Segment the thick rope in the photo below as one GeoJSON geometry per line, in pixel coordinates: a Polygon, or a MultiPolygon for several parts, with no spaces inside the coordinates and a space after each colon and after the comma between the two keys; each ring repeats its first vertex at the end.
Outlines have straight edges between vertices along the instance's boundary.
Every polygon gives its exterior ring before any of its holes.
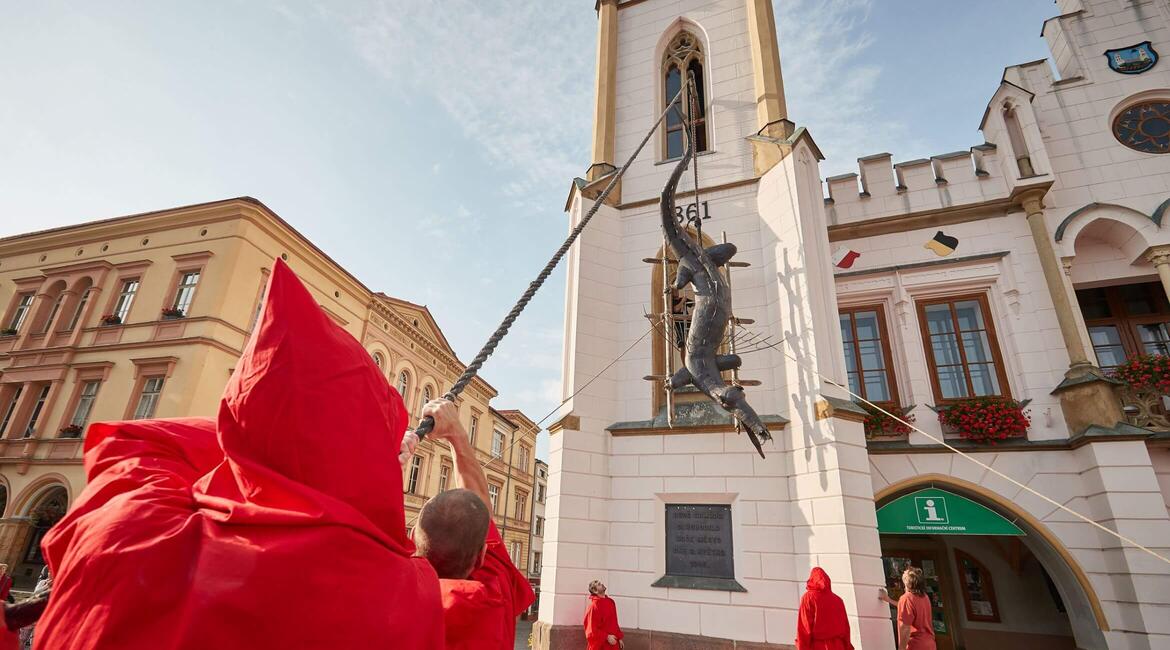
{"type": "MultiPolygon", "coordinates": [[[[534,295],[606,200],[619,181],[635,160],[669,112],[676,104],[688,86],[685,84],[669,103],[623,166],[615,173],[607,186],[598,197],[592,206],[520,298],[463,373],[443,398],[453,401],[462,392],[492,353],[534,295]]],[[[427,415],[413,432],[420,440],[433,429],[434,419],[427,415]]]]}

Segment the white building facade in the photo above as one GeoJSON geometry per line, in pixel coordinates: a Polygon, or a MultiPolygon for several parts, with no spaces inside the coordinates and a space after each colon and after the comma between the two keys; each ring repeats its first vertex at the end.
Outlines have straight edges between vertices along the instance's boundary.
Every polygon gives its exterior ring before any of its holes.
{"type": "MultiPolygon", "coordinates": [[[[1075,512],[1163,556],[1170,554],[1170,424],[1157,394],[1140,393],[1109,378],[1128,359],[1170,351],[1170,230],[1161,226],[1170,197],[1170,67],[1156,53],[1170,50],[1170,1],[1057,0],[1059,15],[1042,26],[1054,59],[1008,67],[979,127],[984,139],[965,151],[895,164],[890,153],[862,158],[857,173],[821,180],[816,143],[786,112],[772,7],[769,0],[600,0],[593,166],[573,186],[567,208],[573,226],[641,140],[677,88],[677,69],[694,75],[701,92],[697,199],[704,238],[738,245],[731,276],[743,366],[736,377],[774,434],[761,459],[728,419],[690,392],[667,395],[660,378],[678,365],[662,316],[685,311],[686,293],[665,297],[658,195],[681,150],[682,135],[668,120],[569,253],[562,388],[571,411],[550,429],[549,491],[536,648],[580,648],[587,583],[601,578],[615,599],[628,648],[767,648],[793,645],[798,602],[811,567],[824,567],[850,613],[855,647],[871,650],[894,648],[890,608],[875,597],[909,563],[927,573],[939,648],[1170,648],[1170,564],[1077,517],[1075,512]],[[993,443],[971,439],[974,425],[941,425],[938,415],[989,405],[1011,410],[1021,404],[1031,421],[1021,434],[993,443]],[[922,433],[878,429],[858,397],[911,414],[922,433]]],[[[690,170],[679,188],[679,205],[696,201],[690,170]]]]}

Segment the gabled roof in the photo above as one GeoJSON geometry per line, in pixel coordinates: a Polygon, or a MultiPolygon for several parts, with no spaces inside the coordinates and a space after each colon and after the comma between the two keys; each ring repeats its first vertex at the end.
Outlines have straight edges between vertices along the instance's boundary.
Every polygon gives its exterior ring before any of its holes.
{"type": "Polygon", "coordinates": [[[519,428],[531,429],[539,432],[539,425],[526,416],[524,413],[517,409],[505,409],[496,411],[519,428]]]}
{"type": "Polygon", "coordinates": [[[1034,98],[1035,94],[1013,83],[1003,79],[989,100],[986,107],[979,125],[978,130],[982,131],[990,114],[992,105],[996,103],[996,99],[1005,88],[1008,90],[1014,89],[1026,95],[1030,104],[1034,98]]]}
{"type": "Polygon", "coordinates": [[[416,319],[420,320],[417,327],[420,332],[437,343],[454,358],[458,360],[458,356],[455,352],[428,308],[424,305],[421,305],[390,296],[382,292],[376,292],[375,296],[404,316],[409,321],[416,319]]]}

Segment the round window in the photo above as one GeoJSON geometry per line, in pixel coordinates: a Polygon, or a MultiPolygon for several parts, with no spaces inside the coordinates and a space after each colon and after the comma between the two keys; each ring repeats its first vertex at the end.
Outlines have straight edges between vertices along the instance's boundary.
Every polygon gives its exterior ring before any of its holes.
{"type": "Polygon", "coordinates": [[[1115,120],[1113,126],[1114,135],[1125,146],[1142,152],[1156,154],[1170,153],[1170,101],[1158,101],[1137,103],[1122,111],[1115,120]]]}

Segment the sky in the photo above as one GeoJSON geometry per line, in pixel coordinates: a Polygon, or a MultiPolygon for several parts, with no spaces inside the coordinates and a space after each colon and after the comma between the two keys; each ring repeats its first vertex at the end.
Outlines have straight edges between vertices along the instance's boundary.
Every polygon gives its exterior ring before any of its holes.
{"type": "MultiPolygon", "coordinates": [[[[589,166],[596,29],[594,0],[363,0],[341,1],[248,0],[63,2],[0,0],[0,236],[236,196],[257,197],[372,289],[428,306],[461,359],[468,362],[567,234],[563,205],[571,180],[589,166]]],[[[1052,0],[775,0],[789,118],[808,129],[824,153],[823,176],[855,171],[857,157],[889,151],[897,162],[957,150],[983,142],[976,126],[1005,66],[1048,57],[1040,25],[1057,12],[1052,0]]],[[[499,392],[496,408],[517,408],[539,421],[560,403],[560,359],[564,296],[564,266],[552,276],[482,371],[499,392]]],[[[547,434],[542,432],[537,456],[547,458],[547,434]]]]}

